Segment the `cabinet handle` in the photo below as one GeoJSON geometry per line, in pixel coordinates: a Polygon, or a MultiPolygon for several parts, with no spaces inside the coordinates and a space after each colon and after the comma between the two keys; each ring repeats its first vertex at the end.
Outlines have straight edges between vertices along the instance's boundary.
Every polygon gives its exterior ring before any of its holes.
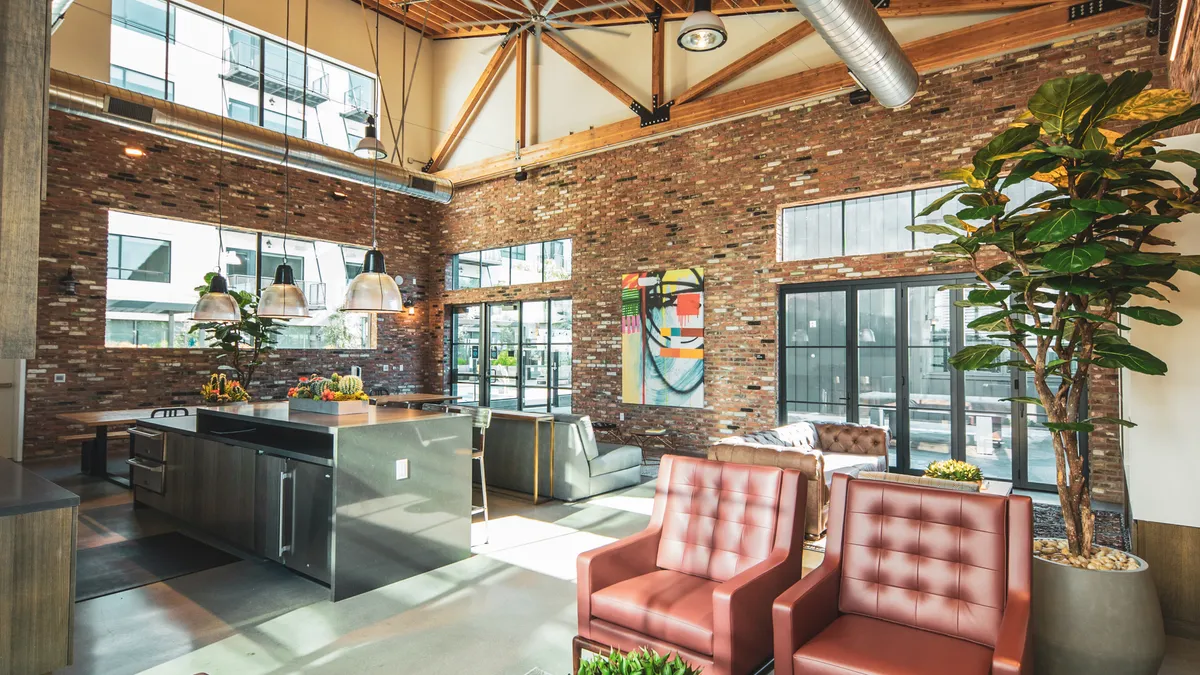
{"type": "Polygon", "coordinates": [[[157,440],[161,438],[162,434],[158,432],[151,432],[142,430],[135,427],[127,429],[129,433],[134,435],[143,437],[148,439],[157,440]]]}
{"type": "Polygon", "coordinates": [[[285,545],[284,540],[284,532],[286,511],[285,506],[285,490],[284,485],[286,481],[294,479],[292,475],[289,471],[280,471],[279,515],[278,522],[278,555],[281,559],[285,553],[290,553],[292,547],[290,542],[285,545]]]}
{"type": "Polygon", "coordinates": [[[132,467],[135,467],[144,470],[156,473],[163,473],[164,469],[163,465],[152,465],[135,458],[126,459],[126,463],[132,467]]]}

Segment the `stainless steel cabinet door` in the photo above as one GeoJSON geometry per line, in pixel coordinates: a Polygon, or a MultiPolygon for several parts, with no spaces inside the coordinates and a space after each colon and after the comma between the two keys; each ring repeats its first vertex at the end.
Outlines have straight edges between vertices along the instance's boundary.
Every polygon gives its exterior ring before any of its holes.
{"type": "Polygon", "coordinates": [[[292,490],[291,509],[293,515],[291,524],[290,549],[283,558],[290,568],[328,584],[331,580],[331,543],[333,510],[332,469],[324,466],[288,459],[292,490]]]}
{"type": "Polygon", "coordinates": [[[290,476],[286,458],[259,453],[256,458],[255,477],[255,551],[264,557],[282,563],[292,521],[290,507],[290,476]]]}

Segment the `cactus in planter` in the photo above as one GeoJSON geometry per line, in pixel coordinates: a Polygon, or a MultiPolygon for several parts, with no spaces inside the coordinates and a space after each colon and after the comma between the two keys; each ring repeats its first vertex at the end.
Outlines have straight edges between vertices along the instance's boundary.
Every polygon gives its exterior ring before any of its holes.
{"type": "Polygon", "coordinates": [[[309,388],[312,394],[312,398],[316,399],[320,399],[325,390],[330,388],[332,385],[331,381],[315,376],[309,380],[309,388]]]}
{"type": "Polygon", "coordinates": [[[353,375],[341,376],[337,385],[339,393],[349,396],[353,396],[363,391],[363,382],[361,378],[353,375]]]}

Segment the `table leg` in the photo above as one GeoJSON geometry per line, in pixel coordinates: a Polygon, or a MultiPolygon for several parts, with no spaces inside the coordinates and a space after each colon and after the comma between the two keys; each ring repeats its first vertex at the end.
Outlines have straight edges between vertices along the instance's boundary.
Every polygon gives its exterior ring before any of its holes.
{"type": "MultiPolygon", "coordinates": [[[[87,462],[87,475],[103,478],[107,477],[107,426],[97,426],[95,429],[95,437],[90,444],[91,455],[87,462]]],[[[87,449],[85,445],[85,453],[87,449]]]]}
{"type": "Polygon", "coordinates": [[[550,498],[553,499],[554,485],[555,457],[555,441],[556,437],[555,424],[555,419],[549,420],[550,434],[549,461],[549,468],[550,498]]]}
{"type": "Polygon", "coordinates": [[[540,442],[540,423],[534,420],[534,446],[533,469],[533,504],[537,505],[539,501],[540,473],[539,468],[540,442]]]}

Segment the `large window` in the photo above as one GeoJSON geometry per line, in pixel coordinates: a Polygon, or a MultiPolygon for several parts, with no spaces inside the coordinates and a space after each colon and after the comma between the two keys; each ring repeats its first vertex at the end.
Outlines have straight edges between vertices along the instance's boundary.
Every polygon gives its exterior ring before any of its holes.
{"type": "MultiPolygon", "coordinates": [[[[225,250],[218,255],[218,231],[211,225],[164,219],[111,211],[109,218],[108,278],[105,342],[108,347],[171,347],[190,348],[204,346],[202,333],[189,333],[190,319],[204,275],[218,268],[228,278],[231,288],[256,294],[272,283],[275,269],[285,258],[284,239],[277,235],[227,228],[223,232],[225,250]]],[[[311,317],[286,321],[277,347],[284,349],[366,349],[374,347],[373,322],[369,315],[337,312],[350,278],[347,260],[361,260],[364,250],[324,241],[288,237],[285,256],[309,302],[311,317]]]]}
{"type": "Polygon", "coordinates": [[[564,239],[452,255],[448,273],[450,290],[504,286],[566,280],[571,278],[572,239],[564,239]]]}
{"type": "MultiPolygon", "coordinates": [[[[936,212],[924,217],[918,216],[933,201],[955,188],[957,184],[940,186],[782,208],[779,219],[779,260],[789,261],[927,249],[950,239],[949,235],[937,235],[909,232],[906,227],[913,224],[942,224],[945,215],[952,215],[965,208],[956,200],[950,200],[936,212]]],[[[1004,193],[1016,204],[1022,203],[1045,189],[1045,184],[1030,179],[1007,188],[1004,193]]]]}
{"type": "Polygon", "coordinates": [[[113,0],[110,80],[114,85],[345,150],[351,150],[365,132],[365,119],[376,110],[376,81],[372,76],[310,51],[306,60],[303,50],[287,46],[283,40],[228,21],[222,23],[220,17],[190,4],[173,0],[113,0]]]}
{"type": "Polygon", "coordinates": [[[450,308],[450,381],[452,394],[461,397],[460,402],[499,408],[549,412],[569,412],[571,408],[572,382],[571,362],[572,322],[572,300],[557,300],[460,306],[450,308]]]}
{"type": "Polygon", "coordinates": [[[940,287],[970,281],[974,278],[958,276],[898,280],[785,286],[781,293],[780,342],[780,421],[856,422],[888,427],[892,435],[888,463],[899,471],[922,471],[931,461],[954,458],[978,464],[987,477],[1013,481],[1025,487],[1047,487],[1055,482],[1054,455],[1048,431],[1030,421],[1040,421],[1038,407],[1006,399],[1029,395],[1030,383],[1014,369],[1002,368],[965,372],[951,368],[947,359],[962,348],[991,338],[967,327],[982,308],[956,306],[965,291],[940,287]]]}

